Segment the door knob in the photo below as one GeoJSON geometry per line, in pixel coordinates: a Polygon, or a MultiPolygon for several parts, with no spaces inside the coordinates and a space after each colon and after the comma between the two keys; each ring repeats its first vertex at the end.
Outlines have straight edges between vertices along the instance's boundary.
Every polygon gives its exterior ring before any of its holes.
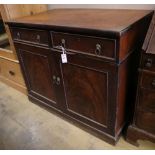
{"type": "Polygon", "coordinates": [[[56,80],[56,84],[59,85],[60,85],[60,77],[57,77],[56,80]]]}
{"type": "Polygon", "coordinates": [[[53,84],[61,85],[60,84],[60,77],[55,77],[57,76],[53,75],[53,84]]]}
{"type": "Polygon", "coordinates": [[[53,84],[57,83],[56,82],[56,77],[57,76],[53,75],[53,84]]]}

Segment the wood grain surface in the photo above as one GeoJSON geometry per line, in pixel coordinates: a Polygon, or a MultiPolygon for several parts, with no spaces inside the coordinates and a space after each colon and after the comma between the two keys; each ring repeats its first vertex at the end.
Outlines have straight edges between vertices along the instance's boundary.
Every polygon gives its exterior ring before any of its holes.
{"type": "Polygon", "coordinates": [[[54,10],[50,10],[46,12],[37,14],[36,15],[24,17],[10,21],[8,22],[22,23],[29,24],[33,23],[34,24],[41,24],[53,26],[66,27],[82,28],[89,29],[93,29],[107,31],[113,31],[118,32],[122,31],[149,14],[153,12],[149,10],[118,10],[88,9],[56,9],[54,10]]]}

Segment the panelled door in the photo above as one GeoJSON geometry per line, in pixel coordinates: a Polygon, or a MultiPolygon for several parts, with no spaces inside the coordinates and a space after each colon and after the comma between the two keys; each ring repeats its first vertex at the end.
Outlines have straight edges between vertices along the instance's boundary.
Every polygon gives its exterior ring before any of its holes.
{"type": "Polygon", "coordinates": [[[90,58],[85,56],[81,54],[72,53],[68,52],[67,57],[67,63],[62,63],[61,58],[61,52],[55,50],[51,50],[54,55],[54,58],[57,63],[56,67],[59,73],[57,75],[61,81],[59,87],[64,91],[61,95],[61,101],[65,106],[65,113],[78,120],[83,120],[81,121],[85,123],[105,132],[109,132],[110,134],[114,133],[115,111],[116,102],[117,78],[117,69],[115,65],[111,63],[108,63],[90,58]]]}
{"type": "Polygon", "coordinates": [[[45,104],[47,104],[50,106],[58,107],[60,108],[63,107],[59,105],[56,99],[57,97],[56,92],[55,94],[55,89],[56,75],[55,77],[56,72],[55,68],[55,64],[52,58],[51,52],[49,49],[38,47],[28,45],[17,43],[15,43],[15,46],[17,50],[18,55],[22,68],[24,76],[27,86],[29,94],[29,96],[35,97],[37,99],[41,101],[45,104]]]}

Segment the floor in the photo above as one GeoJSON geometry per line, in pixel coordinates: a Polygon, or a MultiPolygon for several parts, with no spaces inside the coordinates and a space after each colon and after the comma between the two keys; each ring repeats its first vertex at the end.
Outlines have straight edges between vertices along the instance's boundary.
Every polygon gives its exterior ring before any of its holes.
{"type": "Polygon", "coordinates": [[[128,143],[121,137],[119,141],[115,147],[94,136],[66,121],[38,106],[30,102],[25,95],[6,85],[0,82],[0,149],[155,149],[155,144],[148,141],[139,141],[140,145],[138,148],[128,143]]]}

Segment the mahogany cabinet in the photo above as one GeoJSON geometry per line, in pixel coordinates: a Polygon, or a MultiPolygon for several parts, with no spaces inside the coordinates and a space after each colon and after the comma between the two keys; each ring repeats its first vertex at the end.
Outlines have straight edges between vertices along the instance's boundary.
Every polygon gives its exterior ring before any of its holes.
{"type": "Polygon", "coordinates": [[[135,97],[135,88],[134,81],[138,78],[136,73],[138,65],[140,50],[148,27],[152,17],[153,11],[119,10],[105,10],[63,9],[60,10],[53,10],[35,15],[7,22],[11,30],[12,35],[24,76],[28,90],[28,97],[33,102],[54,110],[65,118],[69,119],[110,143],[114,145],[117,141],[127,120],[126,115],[126,107],[132,103],[135,97]],[[62,46],[67,57],[67,63],[62,63],[61,55],[62,53],[62,46]],[[123,11],[123,17],[121,17],[123,11]],[[132,91],[127,90],[132,89],[132,91]]]}
{"type": "Polygon", "coordinates": [[[141,54],[141,59],[139,67],[139,77],[137,89],[137,95],[133,120],[132,121],[128,128],[126,137],[127,141],[135,145],[139,145],[138,142],[139,139],[149,140],[153,142],[155,142],[155,45],[155,14],[154,14],[150,25],[145,39],[141,54]]]}

